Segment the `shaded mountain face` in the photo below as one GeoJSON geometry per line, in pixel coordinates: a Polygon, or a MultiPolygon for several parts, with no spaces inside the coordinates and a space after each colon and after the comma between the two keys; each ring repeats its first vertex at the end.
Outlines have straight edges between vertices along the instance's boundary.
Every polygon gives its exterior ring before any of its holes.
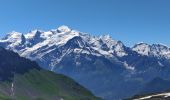
{"type": "Polygon", "coordinates": [[[0,47],[0,81],[4,81],[9,80],[7,81],[12,81],[12,79],[14,76],[14,74],[25,74],[23,73],[27,72],[32,69],[40,70],[40,68],[36,63],[31,61],[18,56],[18,54],[11,52],[13,51],[8,51],[3,48],[0,47]]]}
{"type": "Polygon", "coordinates": [[[170,80],[167,80],[157,77],[155,78],[149,82],[147,83],[142,87],[140,88],[142,88],[141,91],[131,98],[127,99],[124,100],[169,100],[170,98],[170,93],[169,91],[170,87],[169,83],[170,85],[170,80]]]}
{"type": "Polygon", "coordinates": [[[29,60],[25,58],[20,57],[18,54],[11,51],[8,51],[2,48],[0,48],[0,99],[3,100],[102,100],[98,98],[97,98],[90,92],[88,90],[81,86],[73,80],[63,75],[53,73],[53,72],[42,69],[34,62],[29,60]]]}
{"type": "Polygon", "coordinates": [[[155,78],[149,82],[145,84],[143,88],[140,93],[141,94],[142,94],[157,93],[164,92],[170,89],[170,85],[168,84],[170,84],[170,80],[167,80],[157,77],[155,78]]]}
{"type": "Polygon", "coordinates": [[[28,58],[37,62],[41,66],[46,69],[72,77],[74,79],[97,95],[109,100],[116,100],[122,98],[128,97],[134,95],[140,91],[139,87],[143,87],[143,84],[149,82],[155,78],[155,77],[159,77],[163,79],[169,79],[170,73],[170,47],[159,44],[155,44],[151,45],[144,43],[140,43],[131,48],[126,46],[120,41],[113,40],[109,35],[105,35],[97,37],[71,29],[66,26],[61,26],[61,27],[47,31],[34,30],[26,34],[23,34],[16,32],[9,33],[6,37],[0,40],[0,45],[7,49],[17,52],[20,56],[28,58]]]}

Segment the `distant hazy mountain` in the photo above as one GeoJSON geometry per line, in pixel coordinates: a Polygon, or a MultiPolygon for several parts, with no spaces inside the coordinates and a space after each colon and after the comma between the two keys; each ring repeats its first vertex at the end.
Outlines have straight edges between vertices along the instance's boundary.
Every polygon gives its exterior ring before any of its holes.
{"type": "Polygon", "coordinates": [[[170,47],[160,44],[155,44],[151,45],[144,43],[139,43],[132,47],[128,47],[124,45],[121,41],[114,40],[108,35],[98,36],[92,36],[86,33],[71,29],[66,26],[61,26],[61,27],[47,31],[35,30],[30,32],[26,34],[15,32],[8,33],[5,37],[0,40],[0,45],[7,49],[13,50],[23,57],[25,57],[35,61],[41,66],[46,69],[72,77],[74,79],[97,95],[109,100],[116,100],[118,99],[132,96],[141,91],[141,87],[145,84],[153,80],[154,78],[159,77],[163,79],[170,79],[170,47]]]}
{"type": "Polygon", "coordinates": [[[11,51],[8,51],[2,48],[0,48],[0,100],[101,100],[92,95],[92,93],[87,90],[71,79],[59,74],[56,74],[50,71],[45,71],[47,70],[42,69],[34,62],[27,59],[21,57],[17,54],[11,51]]]}
{"type": "Polygon", "coordinates": [[[170,84],[169,86],[170,82],[169,80],[165,80],[157,77],[158,78],[155,78],[146,84],[144,86],[140,93],[140,94],[144,94],[155,93],[162,92],[166,91],[170,89],[170,84]]]}

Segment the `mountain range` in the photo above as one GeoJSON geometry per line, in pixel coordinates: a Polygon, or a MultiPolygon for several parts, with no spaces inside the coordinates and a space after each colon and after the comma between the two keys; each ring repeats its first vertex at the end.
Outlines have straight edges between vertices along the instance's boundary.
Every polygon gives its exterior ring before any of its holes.
{"type": "MultiPolygon", "coordinates": [[[[72,78],[80,84],[84,86],[91,91],[97,96],[99,96],[107,100],[116,100],[129,97],[142,92],[142,91],[151,92],[155,92],[145,89],[146,86],[156,78],[170,80],[170,49],[168,46],[161,44],[153,44],[151,45],[143,42],[136,44],[132,47],[125,46],[121,41],[113,40],[110,35],[95,36],[72,29],[67,26],[61,26],[59,27],[48,31],[36,30],[31,31],[25,34],[13,31],[9,33],[4,37],[0,41],[0,46],[13,51],[17,53],[21,56],[37,62],[42,68],[58,73],[63,74],[72,78]]],[[[161,89],[156,91],[162,91],[162,87],[161,89]]],[[[169,86],[168,86],[164,88],[170,88],[169,86]]]]}

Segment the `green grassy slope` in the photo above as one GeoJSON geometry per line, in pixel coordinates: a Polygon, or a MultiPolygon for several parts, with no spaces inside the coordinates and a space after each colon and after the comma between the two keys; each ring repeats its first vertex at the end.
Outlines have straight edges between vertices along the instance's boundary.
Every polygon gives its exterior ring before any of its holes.
{"type": "Polygon", "coordinates": [[[19,56],[18,54],[11,51],[5,50],[6,49],[0,47],[0,100],[99,100],[99,98],[97,98],[90,92],[86,89],[81,86],[73,80],[65,76],[41,69],[36,62],[31,61],[25,58],[19,56]]]}
{"type": "Polygon", "coordinates": [[[73,80],[62,75],[53,73],[49,71],[33,69],[28,72],[24,74],[15,74],[13,82],[8,81],[6,81],[0,82],[0,100],[99,100],[101,99],[97,98],[90,92],[81,86],[73,80]],[[12,95],[12,90],[11,92],[12,84],[13,83],[13,91],[14,95],[12,95]]]}

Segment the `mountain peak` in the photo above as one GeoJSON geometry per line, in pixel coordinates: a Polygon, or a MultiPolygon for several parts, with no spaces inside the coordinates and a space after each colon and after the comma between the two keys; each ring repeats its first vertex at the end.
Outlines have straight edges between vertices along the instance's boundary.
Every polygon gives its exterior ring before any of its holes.
{"type": "Polygon", "coordinates": [[[27,39],[31,39],[35,37],[36,35],[36,37],[39,36],[41,36],[39,35],[43,32],[37,29],[36,29],[34,30],[33,30],[26,34],[25,36],[27,39]]]}
{"type": "Polygon", "coordinates": [[[7,38],[11,38],[16,39],[20,38],[22,35],[23,34],[15,31],[13,31],[7,34],[7,38]]]}
{"type": "Polygon", "coordinates": [[[36,29],[34,30],[33,30],[29,33],[34,33],[34,34],[38,32],[39,32],[39,33],[43,31],[36,29]]]}
{"type": "Polygon", "coordinates": [[[170,56],[170,48],[168,46],[161,44],[154,44],[150,45],[146,43],[142,43],[144,42],[140,43],[139,43],[135,45],[132,49],[133,50],[142,55],[148,56],[152,56],[159,57],[168,58],[169,60],[170,56]]]}
{"type": "Polygon", "coordinates": [[[62,32],[70,32],[72,30],[67,26],[63,25],[59,27],[58,26],[57,30],[59,33],[62,32]]]}
{"type": "Polygon", "coordinates": [[[133,50],[139,53],[139,54],[146,55],[148,56],[150,52],[150,45],[143,42],[139,42],[141,43],[137,43],[132,49],[133,50]]]}
{"type": "Polygon", "coordinates": [[[12,46],[19,44],[20,44],[20,43],[22,40],[23,34],[15,31],[11,31],[13,32],[7,33],[7,35],[5,37],[0,40],[0,42],[9,42],[15,45],[12,46]]]}
{"type": "Polygon", "coordinates": [[[161,43],[157,43],[159,44],[152,44],[152,46],[155,46],[168,48],[170,47],[166,45],[161,43]]]}
{"type": "Polygon", "coordinates": [[[135,45],[150,45],[144,42],[140,42],[135,45]]]}
{"type": "Polygon", "coordinates": [[[99,38],[106,40],[111,39],[113,38],[108,34],[104,35],[101,35],[99,38]]]}

